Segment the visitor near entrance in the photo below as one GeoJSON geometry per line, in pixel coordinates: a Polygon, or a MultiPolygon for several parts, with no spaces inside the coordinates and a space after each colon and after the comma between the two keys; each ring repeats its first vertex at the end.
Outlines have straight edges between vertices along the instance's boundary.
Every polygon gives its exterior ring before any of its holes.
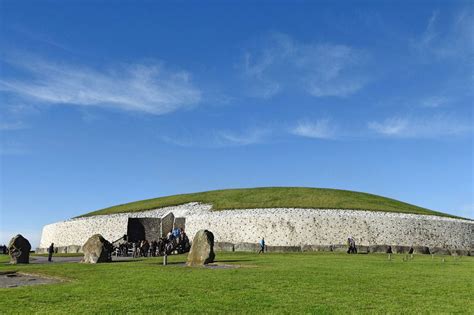
{"type": "Polygon", "coordinates": [[[48,262],[51,262],[52,261],[52,257],[54,252],[54,243],[51,243],[51,244],[48,249],[48,262]]]}
{"type": "Polygon", "coordinates": [[[172,241],[174,238],[174,236],[171,229],[167,234],[166,239],[167,237],[168,241],[172,241]]]}

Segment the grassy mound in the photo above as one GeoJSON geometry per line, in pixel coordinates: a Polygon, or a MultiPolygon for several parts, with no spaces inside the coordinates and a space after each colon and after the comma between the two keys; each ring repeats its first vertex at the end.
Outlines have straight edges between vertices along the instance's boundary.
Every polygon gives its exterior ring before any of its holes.
{"type": "Polygon", "coordinates": [[[192,202],[211,204],[214,211],[226,209],[273,208],[304,208],[327,209],[342,209],[365,210],[433,215],[453,217],[452,216],[392,199],[371,194],[344,190],[313,188],[289,187],[267,187],[265,188],[235,189],[219,190],[196,193],[176,195],[144,200],[110,207],[85,214],[84,216],[88,216],[129,212],[149,210],[169,206],[174,206],[192,202]]]}

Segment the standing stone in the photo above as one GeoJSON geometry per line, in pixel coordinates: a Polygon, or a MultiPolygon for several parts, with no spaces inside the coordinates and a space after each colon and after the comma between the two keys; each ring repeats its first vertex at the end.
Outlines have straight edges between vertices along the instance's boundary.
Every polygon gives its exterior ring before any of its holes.
{"type": "Polygon", "coordinates": [[[9,253],[11,258],[10,261],[11,264],[29,264],[29,253],[31,249],[31,246],[28,240],[22,236],[23,235],[18,234],[11,239],[8,246],[9,253]]]}
{"type": "Polygon", "coordinates": [[[176,217],[174,221],[174,228],[182,229],[185,230],[185,220],[187,220],[183,217],[176,217]]]}
{"type": "Polygon", "coordinates": [[[161,237],[166,237],[169,232],[172,231],[174,222],[174,214],[171,212],[161,219],[161,237]]]}
{"type": "Polygon", "coordinates": [[[111,262],[112,253],[113,249],[113,246],[99,234],[95,234],[89,238],[83,246],[84,257],[82,261],[84,263],[94,263],[92,264],[98,263],[111,262]]]}
{"type": "Polygon", "coordinates": [[[190,252],[187,258],[187,266],[198,266],[207,264],[213,262],[215,257],[214,249],[214,237],[213,233],[207,230],[199,230],[196,234],[193,240],[190,252]]]}

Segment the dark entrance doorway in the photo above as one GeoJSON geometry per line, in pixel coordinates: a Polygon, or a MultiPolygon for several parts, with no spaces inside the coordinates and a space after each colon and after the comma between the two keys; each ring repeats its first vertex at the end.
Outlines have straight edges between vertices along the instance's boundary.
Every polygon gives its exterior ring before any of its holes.
{"type": "Polygon", "coordinates": [[[134,242],[142,240],[150,240],[148,241],[158,240],[160,236],[161,224],[161,218],[128,218],[128,224],[127,229],[128,241],[134,242]]]}

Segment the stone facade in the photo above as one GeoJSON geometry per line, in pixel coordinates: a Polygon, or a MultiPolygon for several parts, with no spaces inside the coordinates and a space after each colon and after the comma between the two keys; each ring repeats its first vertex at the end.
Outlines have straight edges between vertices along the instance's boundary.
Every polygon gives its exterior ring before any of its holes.
{"type": "Polygon", "coordinates": [[[450,252],[463,251],[468,252],[474,250],[474,221],[434,216],[371,211],[287,208],[254,209],[211,211],[211,205],[191,203],[179,206],[162,208],[150,211],[97,216],[73,219],[44,226],[40,248],[46,248],[52,241],[58,246],[82,245],[91,235],[99,233],[109,240],[115,240],[127,233],[128,217],[141,218],[145,217],[162,218],[172,213],[174,217],[185,218],[186,232],[192,240],[197,230],[208,229],[214,233],[215,241],[236,244],[231,247],[238,251],[242,244],[256,244],[261,237],[265,237],[266,244],[274,251],[280,251],[274,246],[290,248],[293,252],[298,247],[304,250],[329,248],[335,249],[344,247],[348,236],[352,236],[358,245],[373,248],[378,245],[389,245],[403,247],[415,246],[449,250],[450,252]]]}

